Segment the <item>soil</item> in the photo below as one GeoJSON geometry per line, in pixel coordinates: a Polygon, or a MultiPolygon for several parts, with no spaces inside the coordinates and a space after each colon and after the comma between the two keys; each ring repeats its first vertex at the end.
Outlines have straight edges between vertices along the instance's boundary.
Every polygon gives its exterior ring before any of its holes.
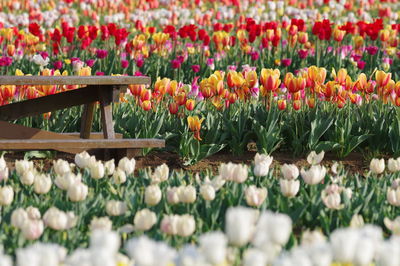
{"type": "MultiPolygon", "coordinates": [[[[200,161],[194,165],[184,165],[184,163],[177,154],[164,151],[153,151],[144,156],[135,156],[137,170],[138,169],[149,168],[154,168],[164,163],[168,165],[170,169],[178,170],[182,169],[187,171],[196,172],[202,171],[208,169],[215,173],[218,173],[219,164],[228,162],[239,163],[250,165],[253,161],[256,151],[248,151],[241,155],[233,155],[232,153],[222,152],[215,154],[200,161]]],[[[363,173],[367,170],[368,165],[364,160],[362,153],[352,153],[344,159],[340,159],[334,154],[330,153],[326,153],[323,162],[324,166],[331,166],[335,161],[340,162],[344,165],[345,169],[351,172],[363,173]]],[[[284,152],[276,152],[272,154],[274,160],[272,166],[280,165],[285,163],[290,164],[295,164],[299,167],[308,165],[305,157],[303,158],[293,157],[292,153],[284,152]]],[[[14,161],[17,159],[24,159],[24,153],[20,152],[15,152],[13,153],[6,153],[5,158],[9,167],[14,168],[14,161]]],[[[48,169],[51,167],[53,159],[46,158],[42,159],[35,159],[32,159],[39,169],[48,169]]],[[[74,155],[63,153],[57,153],[56,159],[59,158],[64,159],[70,162],[74,162],[74,155]]]]}

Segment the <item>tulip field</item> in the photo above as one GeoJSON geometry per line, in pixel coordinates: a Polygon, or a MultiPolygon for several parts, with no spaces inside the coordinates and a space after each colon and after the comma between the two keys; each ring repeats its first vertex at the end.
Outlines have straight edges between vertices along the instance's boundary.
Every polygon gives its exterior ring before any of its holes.
{"type": "MultiPolygon", "coordinates": [[[[400,2],[396,0],[193,0],[115,0],[0,0],[0,76],[149,76],[151,85],[129,85],[112,107],[114,130],[125,138],[165,139],[166,148],[144,148],[138,157],[103,161],[86,152],[67,157],[55,152],[29,152],[24,155],[0,151],[0,266],[237,266],[349,266],[400,266],[400,2]],[[172,158],[173,166],[154,159],[150,168],[138,163],[139,158],[156,158],[160,154],[172,158]],[[360,167],[352,168],[346,163],[349,157],[358,158],[360,167]],[[236,163],[220,158],[228,154],[236,163]],[[215,160],[212,165],[204,165],[205,160],[215,160]],[[285,161],[278,160],[284,154],[285,161]]],[[[57,132],[80,132],[82,106],[11,121],[16,124],[57,132]]],[[[0,106],[77,89],[75,85],[12,85],[0,85],[0,106]]],[[[92,131],[102,131],[100,112],[96,112],[92,131]]]]}

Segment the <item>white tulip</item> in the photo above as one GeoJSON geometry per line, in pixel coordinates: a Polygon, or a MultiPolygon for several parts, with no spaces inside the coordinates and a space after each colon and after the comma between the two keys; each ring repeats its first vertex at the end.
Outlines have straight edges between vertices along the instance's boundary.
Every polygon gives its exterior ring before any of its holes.
{"type": "Polygon", "coordinates": [[[21,176],[23,173],[29,170],[33,170],[33,163],[32,161],[22,160],[16,160],[15,162],[15,166],[17,174],[21,176]]]}
{"type": "Polygon", "coordinates": [[[222,163],[219,168],[219,175],[220,175],[222,179],[227,180],[233,180],[233,176],[235,169],[236,165],[230,162],[228,164],[222,163]]]}
{"type": "Polygon", "coordinates": [[[151,186],[147,186],[145,190],[145,203],[150,206],[153,206],[157,205],[160,201],[162,197],[162,193],[158,185],[149,185],[151,186]]]}
{"type": "Polygon", "coordinates": [[[184,237],[187,237],[191,235],[195,232],[196,226],[195,220],[193,216],[188,214],[187,214],[180,216],[177,225],[177,235],[184,237]]]}
{"type": "Polygon", "coordinates": [[[118,216],[123,215],[125,214],[127,210],[127,206],[125,202],[121,201],[111,200],[106,203],[106,211],[108,215],[113,216],[118,216]]]}
{"type": "Polygon", "coordinates": [[[10,186],[3,186],[5,187],[0,187],[0,205],[2,206],[6,206],[11,204],[13,200],[14,196],[14,192],[12,187],[10,186]]]}
{"type": "Polygon", "coordinates": [[[134,158],[130,159],[129,159],[126,157],[125,157],[121,159],[118,164],[118,168],[119,168],[125,172],[127,176],[133,174],[134,170],[135,170],[136,162],[134,158]]]}
{"type": "Polygon", "coordinates": [[[250,208],[240,207],[231,207],[226,211],[225,218],[225,232],[228,238],[229,242],[233,245],[238,246],[242,246],[247,244],[253,236],[254,231],[256,222],[258,217],[257,211],[250,208]]]}
{"type": "Polygon", "coordinates": [[[178,232],[178,224],[180,217],[179,215],[165,215],[162,220],[160,226],[160,230],[164,233],[170,235],[176,235],[178,232]]]}
{"type": "Polygon", "coordinates": [[[18,208],[13,211],[11,215],[11,222],[12,226],[16,227],[17,228],[21,228],[23,224],[29,217],[28,218],[28,213],[22,208],[18,208]]]}
{"type": "Polygon", "coordinates": [[[108,218],[110,217],[104,216],[106,217],[94,217],[91,221],[89,227],[91,231],[98,230],[102,230],[111,231],[112,227],[112,221],[108,218]]]}
{"type": "Polygon", "coordinates": [[[80,182],[78,182],[70,186],[69,187],[67,193],[68,197],[72,202],[76,202],[85,200],[87,196],[88,192],[88,186],[80,182]]]}
{"type": "Polygon", "coordinates": [[[326,169],[324,166],[318,165],[312,165],[311,168],[306,171],[302,168],[301,171],[301,175],[303,179],[307,184],[311,185],[315,185],[321,182],[324,178],[326,174],[326,169]]]}
{"type": "Polygon", "coordinates": [[[169,174],[169,170],[168,166],[164,163],[156,168],[154,172],[151,176],[152,182],[153,184],[157,184],[162,182],[168,180],[169,174]]]}
{"type": "Polygon", "coordinates": [[[102,162],[100,161],[95,161],[97,162],[93,162],[89,167],[90,171],[90,174],[93,179],[100,179],[104,177],[105,173],[105,168],[102,162]]]}
{"type": "Polygon", "coordinates": [[[71,168],[68,162],[64,160],[60,159],[56,160],[58,161],[53,161],[53,165],[54,171],[56,174],[57,175],[62,176],[66,174],[71,172],[71,168]]]}
{"type": "Polygon", "coordinates": [[[385,217],[384,219],[384,223],[387,228],[394,234],[396,235],[400,235],[400,216],[398,216],[393,220],[388,219],[390,218],[385,217]]]}
{"type": "Polygon", "coordinates": [[[5,168],[0,168],[0,181],[5,180],[7,180],[9,176],[9,170],[6,166],[5,168]]]}
{"type": "Polygon", "coordinates": [[[247,187],[245,191],[245,196],[247,205],[254,207],[259,207],[265,200],[267,196],[268,192],[266,188],[258,188],[254,185],[250,185],[252,186],[247,187]]]}
{"type": "Polygon", "coordinates": [[[318,245],[326,243],[326,238],[324,234],[319,230],[315,230],[311,231],[307,229],[302,233],[301,240],[301,246],[311,246],[318,245]]]}
{"type": "Polygon", "coordinates": [[[75,185],[73,184],[78,183],[81,181],[82,177],[82,176],[79,172],[76,176],[75,174],[71,172],[68,172],[63,175],[57,175],[54,181],[55,185],[62,190],[68,190],[70,186],[75,185]]]}
{"type": "Polygon", "coordinates": [[[400,157],[399,157],[396,159],[390,158],[388,161],[388,169],[389,171],[395,173],[393,172],[397,172],[400,171],[400,157]]]}
{"type": "Polygon", "coordinates": [[[175,204],[179,203],[179,187],[168,187],[166,192],[167,196],[167,202],[170,204],[175,204]]]}
{"type": "Polygon", "coordinates": [[[200,249],[202,253],[205,257],[207,261],[213,265],[220,265],[226,260],[227,252],[227,240],[225,235],[221,232],[207,232],[209,233],[202,234],[199,238],[199,243],[200,249]]]}
{"type": "Polygon", "coordinates": [[[38,174],[35,176],[34,183],[34,189],[35,193],[40,194],[45,194],[49,192],[51,188],[52,184],[52,182],[50,176],[43,174],[38,174]]]}
{"type": "Polygon", "coordinates": [[[286,197],[290,197],[288,198],[294,197],[296,196],[298,192],[300,187],[300,183],[299,180],[289,179],[283,179],[283,178],[279,180],[280,184],[281,193],[286,197]]]}
{"type": "Polygon", "coordinates": [[[124,171],[118,167],[117,168],[114,172],[113,175],[113,179],[115,184],[121,184],[125,183],[127,178],[125,172],[126,171],[124,171]]]}
{"type": "Polygon", "coordinates": [[[352,217],[352,218],[350,222],[350,227],[356,228],[360,228],[364,226],[364,220],[362,216],[363,215],[355,214],[352,217]]]}
{"type": "Polygon", "coordinates": [[[24,237],[25,238],[29,240],[35,240],[39,238],[42,234],[44,230],[44,224],[42,220],[34,220],[28,219],[24,221],[20,228],[24,237]]]}
{"type": "Polygon", "coordinates": [[[49,56],[48,58],[47,56],[45,60],[42,56],[43,55],[37,54],[32,57],[32,61],[37,65],[38,65],[42,68],[47,65],[48,65],[48,64],[50,60],[49,56]]]}
{"type": "Polygon", "coordinates": [[[27,185],[29,186],[33,184],[35,180],[35,172],[32,170],[27,170],[21,175],[20,176],[20,180],[22,184],[27,185]]]}
{"type": "Polygon", "coordinates": [[[180,186],[178,189],[178,193],[179,201],[183,203],[194,203],[196,200],[196,190],[193,185],[190,185],[186,186],[180,186]]]}
{"type": "Polygon", "coordinates": [[[266,162],[270,165],[271,163],[272,165],[273,157],[268,155],[269,154],[261,154],[257,153],[254,158],[254,161],[255,165],[256,165],[262,162],[266,162]]]}
{"type": "Polygon", "coordinates": [[[51,207],[51,208],[47,210],[43,216],[43,220],[46,226],[47,226],[55,230],[65,230],[67,226],[68,222],[68,217],[66,213],[60,210],[55,207],[51,207]]]}
{"type": "Polygon", "coordinates": [[[254,248],[250,248],[246,250],[243,255],[243,261],[242,265],[245,266],[263,266],[267,265],[267,258],[264,252],[254,248]]]}
{"type": "Polygon", "coordinates": [[[330,241],[335,261],[343,263],[351,263],[353,260],[359,238],[359,235],[357,230],[350,228],[344,229],[337,229],[332,233],[330,237],[330,241]]]}
{"type": "Polygon", "coordinates": [[[281,168],[282,176],[283,174],[284,179],[290,180],[295,179],[299,176],[299,170],[296,165],[292,164],[284,164],[281,168]]]}
{"type": "Polygon", "coordinates": [[[397,189],[392,188],[388,188],[387,193],[387,200],[391,205],[399,207],[400,205],[400,187],[395,188],[397,189]]]}
{"type": "Polygon", "coordinates": [[[4,169],[8,167],[7,166],[6,162],[3,155],[2,157],[1,155],[0,160],[0,169],[4,169]]]}
{"type": "Polygon", "coordinates": [[[254,168],[254,175],[258,177],[264,176],[268,175],[269,170],[271,163],[272,165],[273,157],[266,154],[259,154],[257,153],[254,158],[255,167],[254,168]]]}
{"type": "Polygon", "coordinates": [[[148,209],[142,209],[135,214],[134,221],[134,226],[136,230],[145,231],[149,230],[150,229],[154,226],[157,221],[157,219],[156,214],[148,209]]]}
{"type": "Polygon", "coordinates": [[[41,214],[38,208],[31,206],[30,206],[26,208],[26,211],[29,219],[36,220],[41,219],[41,214]]]}
{"type": "Polygon", "coordinates": [[[89,166],[93,161],[95,161],[95,157],[93,155],[92,157],[85,151],[75,155],[75,164],[80,168],[90,167],[89,166]]]}
{"type": "Polygon", "coordinates": [[[78,217],[71,211],[70,211],[66,213],[67,219],[67,223],[65,227],[65,230],[68,230],[76,226],[78,219],[78,217]]]}
{"type": "Polygon", "coordinates": [[[321,151],[318,155],[315,151],[311,151],[309,155],[307,157],[307,162],[311,165],[315,165],[320,164],[324,157],[324,151],[321,151]]]}
{"type": "Polygon", "coordinates": [[[290,235],[292,231],[292,222],[289,216],[283,214],[275,213],[268,211],[264,211],[261,215],[256,227],[256,230],[252,242],[255,247],[259,248],[264,250],[270,243],[281,246],[285,245],[289,239],[290,235]]]}
{"type": "Polygon", "coordinates": [[[233,174],[232,177],[232,181],[238,183],[242,183],[246,181],[248,177],[248,169],[246,165],[237,164],[234,168],[233,174]]]}
{"type": "Polygon", "coordinates": [[[210,201],[214,200],[216,195],[216,191],[215,191],[214,187],[208,184],[205,184],[200,187],[200,193],[204,200],[209,201],[210,201]]]}
{"type": "Polygon", "coordinates": [[[371,160],[370,165],[370,171],[375,174],[380,174],[384,172],[385,167],[385,163],[384,159],[377,159],[375,158],[371,160]]]}
{"type": "Polygon", "coordinates": [[[115,166],[114,159],[113,159],[111,160],[110,160],[104,163],[105,170],[105,174],[108,176],[114,175],[113,174],[115,170],[115,166]]]}

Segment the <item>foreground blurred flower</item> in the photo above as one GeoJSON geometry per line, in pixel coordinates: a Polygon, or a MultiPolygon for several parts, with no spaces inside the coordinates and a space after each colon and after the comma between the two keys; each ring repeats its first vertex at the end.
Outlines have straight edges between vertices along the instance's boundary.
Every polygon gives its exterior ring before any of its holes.
{"type": "Polygon", "coordinates": [[[310,165],[314,165],[321,164],[319,163],[323,160],[325,152],[323,151],[322,151],[318,154],[317,155],[315,151],[311,151],[311,152],[307,157],[307,161],[310,165]]]}
{"type": "Polygon", "coordinates": [[[135,230],[144,231],[146,231],[152,228],[157,221],[157,219],[156,214],[148,209],[143,209],[137,212],[136,213],[134,219],[134,226],[135,230]]]}
{"type": "Polygon", "coordinates": [[[162,193],[158,185],[149,185],[151,186],[147,186],[145,190],[145,203],[150,206],[154,206],[158,204],[160,202],[162,195],[162,193]]]}
{"type": "Polygon", "coordinates": [[[35,193],[40,194],[45,194],[49,192],[51,188],[52,184],[52,182],[50,176],[43,174],[38,174],[35,176],[34,183],[34,189],[35,193]]]}
{"type": "Polygon", "coordinates": [[[389,171],[395,173],[393,172],[397,172],[400,171],[400,157],[399,157],[396,159],[390,158],[388,161],[388,169],[389,171]]]}
{"type": "Polygon", "coordinates": [[[268,175],[269,169],[271,164],[274,158],[266,154],[258,154],[258,152],[255,156],[254,161],[255,165],[254,170],[254,175],[258,177],[264,176],[268,175]]]}
{"type": "Polygon", "coordinates": [[[205,257],[207,261],[213,265],[220,265],[226,260],[227,248],[227,240],[225,235],[221,232],[207,232],[209,233],[202,234],[199,238],[199,247],[202,253],[205,257]]]}
{"type": "Polygon", "coordinates": [[[286,197],[290,197],[289,198],[296,196],[297,192],[298,193],[300,186],[300,182],[299,180],[291,179],[285,179],[283,178],[279,180],[280,184],[281,193],[286,197]]]}
{"type": "Polygon", "coordinates": [[[10,186],[3,186],[5,187],[0,187],[0,205],[2,206],[6,206],[11,204],[13,200],[14,196],[14,192],[12,187],[10,186]]]}
{"type": "Polygon", "coordinates": [[[315,185],[321,182],[324,178],[326,174],[326,169],[324,166],[318,165],[312,165],[311,168],[306,171],[303,167],[301,170],[301,175],[303,179],[307,184],[311,185],[315,185]]]}
{"type": "Polygon", "coordinates": [[[254,248],[250,248],[246,250],[245,251],[243,255],[243,266],[262,266],[267,265],[268,258],[267,257],[265,253],[258,249],[254,248]]]}
{"type": "Polygon", "coordinates": [[[118,168],[124,171],[127,176],[132,174],[134,171],[135,170],[136,162],[134,158],[130,159],[126,157],[125,157],[121,159],[118,164],[118,168]]]}
{"type": "Polygon", "coordinates": [[[266,188],[258,188],[254,185],[250,185],[252,186],[247,187],[245,191],[245,196],[247,205],[254,207],[259,207],[265,201],[268,192],[266,188]]]}
{"type": "Polygon", "coordinates": [[[127,206],[125,202],[121,201],[111,200],[106,203],[106,211],[108,215],[113,216],[118,216],[123,215],[125,214],[127,210],[127,206]]]}
{"type": "Polygon", "coordinates": [[[258,212],[254,209],[243,207],[231,207],[226,211],[225,218],[225,232],[230,244],[237,246],[242,246],[247,244],[253,236],[258,216],[258,212]]]}
{"type": "Polygon", "coordinates": [[[112,222],[108,216],[104,216],[106,217],[94,217],[91,221],[89,227],[91,231],[98,230],[100,230],[111,231],[112,227],[112,222]]]}
{"type": "Polygon", "coordinates": [[[370,165],[370,171],[375,174],[379,174],[383,173],[383,172],[385,168],[385,163],[384,159],[377,159],[375,158],[371,160],[370,165]]]}
{"type": "Polygon", "coordinates": [[[161,266],[173,265],[173,262],[176,255],[176,251],[163,242],[157,242],[150,239],[146,236],[142,236],[138,238],[134,238],[130,240],[126,243],[125,249],[129,255],[134,261],[135,265],[142,266],[158,265],[161,266]]]}

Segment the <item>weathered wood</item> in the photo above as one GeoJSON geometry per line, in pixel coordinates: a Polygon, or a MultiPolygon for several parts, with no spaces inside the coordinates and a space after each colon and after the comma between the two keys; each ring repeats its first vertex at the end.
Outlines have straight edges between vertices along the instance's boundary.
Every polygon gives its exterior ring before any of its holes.
{"type": "Polygon", "coordinates": [[[92,103],[85,104],[84,107],[82,115],[81,125],[80,134],[80,138],[89,139],[91,134],[92,125],[94,117],[95,112],[96,102],[90,102],[92,103]]]}
{"type": "Polygon", "coordinates": [[[42,114],[48,112],[56,111],[57,110],[84,104],[97,101],[99,100],[98,86],[92,87],[93,86],[88,86],[83,88],[62,92],[42,97],[29,100],[22,101],[0,106],[0,120],[13,120],[24,117],[42,114]]]}
{"type": "MultiPolygon", "coordinates": [[[[104,139],[104,137],[103,132],[91,132],[90,137],[90,139],[104,139]]],[[[80,133],[78,132],[71,132],[73,133],[67,132],[69,133],[60,133],[58,134],[73,136],[75,139],[79,139],[80,137],[80,133]]],[[[124,138],[123,137],[123,134],[119,133],[115,133],[115,138],[120,139],[124,138]]]]}
{"type": "Polygon", "coordinates": [[[151,83],[150,77],[144,76],[0,76],[0,85],[118,85],[142,85],[140,84],[147,85],[151,83]]]}
{"type": "Polygon", "coordinates": [[[100,91],[100,100],[101,118],[102,126],[104,137],[104,139],[111,139],[115,138],[115,136],[112,118],[112,105],[111,105],[114,100],[114,93],[115,89],[106,89],[102,88],[100,91]]]}
{"type": "Polygon", "coordinates": [[[51,139],[47,140],[35,139],[29,140],[0,140],[0,150],[54,150],[74,148],[81,149],[103,149],[134,148],[154,148],[158,147],[160,148],[165,147],[165,141],[158,139],[101,139],[103,140],[95,139],[71,139],[59,140],[51,139]]]}

